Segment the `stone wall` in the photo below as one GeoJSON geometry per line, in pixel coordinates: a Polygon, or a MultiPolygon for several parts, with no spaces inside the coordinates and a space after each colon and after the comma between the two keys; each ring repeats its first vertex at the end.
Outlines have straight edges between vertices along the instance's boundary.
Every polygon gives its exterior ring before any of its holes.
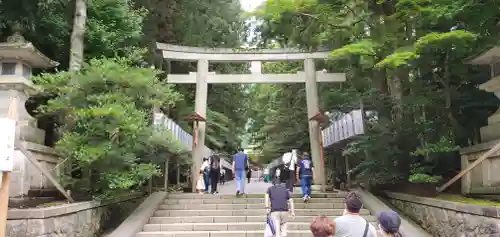
{"type": "Polygon", "coordinates": [[[141,203],[144,198],[142,195],[134,195],[130,197],[114,202],[103,203],[95,201],[74,203],[42,208],[20,209],[12,209],[8,211],[8,217],[6,231],[7,237],[91,237],[95,236],[103,230],[109,228],[116,226],[141,203]]]}
{"type": "Polygon", "coordinates": [[[433,236],[438,237],[500,237],[500,207],[477,206],[468,204],[458,203],[422,197],[399,193],[393,193],[387,192],[388,199],[394,206],[426,230],[433,236]]]}

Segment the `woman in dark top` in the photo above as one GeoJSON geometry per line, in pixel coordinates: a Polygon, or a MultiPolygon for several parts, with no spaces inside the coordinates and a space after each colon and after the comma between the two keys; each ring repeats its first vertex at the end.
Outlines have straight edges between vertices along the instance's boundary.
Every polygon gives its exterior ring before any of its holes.
{"type": "Polygon", "coordinates": [[[250,184],[251,174],[251,169],[248,168],[247,173],[248,184],[249,182],[250,184]]]}

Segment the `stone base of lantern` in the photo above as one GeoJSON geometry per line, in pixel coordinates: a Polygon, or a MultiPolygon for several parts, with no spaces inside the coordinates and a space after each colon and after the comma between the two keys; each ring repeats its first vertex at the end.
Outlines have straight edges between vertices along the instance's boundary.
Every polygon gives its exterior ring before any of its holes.
{"type": "MultiPolygon", "coordinates": [[[[26,103],[29,93],[34,90],[32,84],[26,78],[10,76],[12,77],[5,77],[0,83],[0,116],[7,117],[8,108],[12,98],[16,98],[16,118],[17,123],[16,134],[17,139],[20,140],[25,147],[40,163],[43,167],[52,173],[56,177],[59,158],[56,154],[53,148],[44,145],[45,135],[45,131],[37,127],[36,119],[32,117],[26,110],[26,103]]],[[[54,185],[48,181],[48,179],[17,149],[14,158],[14,169],[11,175],[11,182],[9,192],[9,197],[25,197],[29,195],[30,190],[42,191],[55,189],[54,185]]]]}
{"type": "MultiPolygon", "coordinates": [[[[29,192],[34,190],[38,191],[43,190],[56,190],[55,186],[27,159],[25,155],[16,149],[14,159],[14,169],[11,175],[11,182],[9,192],[9,197],[23,197],[28,196],[29,192]]],[[[25,148],[35,157],[42,167],[49,171],[56,178],[60,172],[60,166],[57,165],[59,161],[59,157],[52,148],[34,143],[28,142],[22,142],[25,148]]]]}

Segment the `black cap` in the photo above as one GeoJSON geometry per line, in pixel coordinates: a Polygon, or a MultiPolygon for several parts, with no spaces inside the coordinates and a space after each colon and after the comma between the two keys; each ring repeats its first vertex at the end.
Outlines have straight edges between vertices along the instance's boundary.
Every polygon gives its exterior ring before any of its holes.
{"type": "Polygon", "coordinates": [[[396,212],[392,211],[387,211],[383,212],[377,213],[378,222],[383,230],[388,233],[397,233],[401,224],[401,220],[399,216],[396,212]]]}

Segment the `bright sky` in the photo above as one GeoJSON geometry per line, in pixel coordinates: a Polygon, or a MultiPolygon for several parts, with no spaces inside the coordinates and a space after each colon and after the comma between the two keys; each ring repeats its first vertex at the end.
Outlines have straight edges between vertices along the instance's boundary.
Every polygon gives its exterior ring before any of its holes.
{"type": "MultiPolygon", "coordinates": [[[[256,8],[266,1],[267,0],[240,0],[241,5],[244,10],[248,12],[255,10],[256,8]]],[[[260,64],[252,63],[250,69],[251,72],[255,72],[260,73],[261,69],[261,65],[260,64]]],[[[253,35],[252,28],[251,26],[250,28],[250,36],[252,36],[253,35]]]]}
{"type": "Polygon", "coordinates": [[[242,6],[245,11],[251,11],[253,10],[267,0],[240,0],[242,6]]]}

